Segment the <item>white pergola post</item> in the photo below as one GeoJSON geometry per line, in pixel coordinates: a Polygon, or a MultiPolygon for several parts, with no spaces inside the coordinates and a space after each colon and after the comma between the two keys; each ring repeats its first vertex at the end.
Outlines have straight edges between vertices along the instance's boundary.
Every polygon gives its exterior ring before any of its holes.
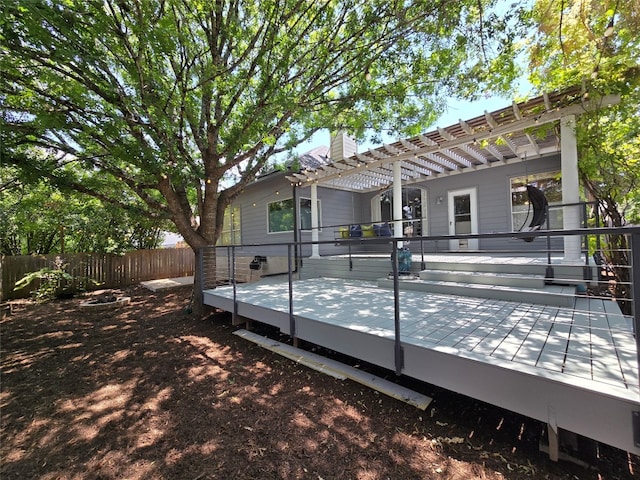
{"type": "MultiPolygon", "coordinates": [[[[575,115],[570,115],[561,118],[560,124],[561,150],[562,190],[563,204],[574,204],[580,202],[579,191],[579,179],[577,145],[577,141],[575,133],[575,115]]],[[[564,263],[577,263],[581,262],[581,241],[580,236],[566,236],[564,239],[564,263]]],[[[571,206],[563,207],[563,221],[565,229],[576,229],[580,228],[580,206],[571,206]]]]}
{"type": "Polygon", "coordinates": [[[319,241],[319,215],[318,208],[317,187],[317,183],[312,183],[310,188],[311,192],[311,210],[312,242],[314,242],[312,245],[312,258],[319,258],[319,246],[317,242],[319,241]]]}
{"type": "MultiPolygon", "coordinates": [[[[402,198],[401,161],[397,161],[393,163],[393,208],[394,230],[394,237],[399,238],[403,238],[402,205],[402,198]]],[[[402,247],[401,241],[397,246],[402,247]]]]}

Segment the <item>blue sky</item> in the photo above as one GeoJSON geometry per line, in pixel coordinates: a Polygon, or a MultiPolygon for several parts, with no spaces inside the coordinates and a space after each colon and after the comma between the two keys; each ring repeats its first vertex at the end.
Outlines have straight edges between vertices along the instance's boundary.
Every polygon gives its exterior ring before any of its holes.
{"type": "MultiPolygon", "coordinates": [[[[525,79],[521,79],[517,94],[513,97],[492,96],[474,101],[449,100],[446,112],[441,115],[436,123],[425,130],[430,131],[440,127],[446,127],[456,123],[461,119],[468,120],[484,114],[485,111],[493,111],[510,106],[514,99],[530,96],[533,88],[525,79]]],[[[304,153],[318,146],[322,145],[329,146],[329,130],[318,132],[308,141],[298,146],[295,150],[298,154],[304,153]]],[[[371,148],[375,148],[381,146],[381,144],[367,143],[360,143],[358,146],[358,152],[363,152],[371,148]]],[[[387,138],[385,143],[391,143],[399,139],[397,138],[387,138]]]]}
{"type": "MultiPolygon", "coordinates": [[[[430,131],[440,127],[446,127],[456,123],[461,119],[468,120],[481,115],[486,111],[493,111],[510,106],[513,100],[532,97],[533,87],[526,77],[528,73],[525,60],[520,59],[522,75],[517,82],[515,97],[491,96],[471,102],[451,99],[447,103],[447,109],[439,118],[436,123],[425,130],[430,131]]],[[[306,142],[294,149],[294,153],[301,154],[321,145],[329,146],[330,142],[329,130],[319,132],[306,142]]],[[[497,0],[494,10],[499,14],[510,8],[514,0],[497,0]]],[[[359,143],[357,152],[363,152],[369,149],[381,146],[381,144],[367,143],[359,143]]],[[[519,0],[519,4],[525,4],[530,8],[533,4],[533,0],[519,0]]],[[[392,143],[399,138],[385,138],[385,143],[392,143]]]]}

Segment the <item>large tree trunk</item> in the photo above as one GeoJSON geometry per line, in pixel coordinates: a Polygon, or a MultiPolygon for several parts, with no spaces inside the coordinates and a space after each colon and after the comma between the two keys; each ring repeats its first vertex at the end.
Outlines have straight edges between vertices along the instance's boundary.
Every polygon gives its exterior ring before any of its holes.
{"type": "Polygon", "coordinates": [[[203,290],[212,289],[217,286],[217,270],[216,265],[217,257],[215,247],[201,247],[203,248],[194,249],[195,253],[194,283],[193,288],[193,298],[192,311],[198,317],[202,317],[211,313],[211,308],[204,304],[203,290]]]}

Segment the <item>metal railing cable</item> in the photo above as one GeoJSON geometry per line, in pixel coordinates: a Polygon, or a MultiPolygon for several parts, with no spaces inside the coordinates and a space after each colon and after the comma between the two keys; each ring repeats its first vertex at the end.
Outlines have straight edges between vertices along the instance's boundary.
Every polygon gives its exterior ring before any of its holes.
{"type": "MultiPolygon", "coordinates": [[[[233,314],[237,316],[238,288],[247,280],[239,277],[243,274],[238,261],[268,252],[273,252],[266,255],[268,265],[275,263],[274,257],[282,257],[286,266],[280,274],[286,275],[287,289],[287,303],[290,336],[296,338],[296,283],[300,277],[304,280],[307,269],[317,268],[313,275],[323,276],[324,270],[335,276],[336,265],[344,265],[345,274],[356,282],[383,277],[392,280],[393,292],[394,357],[397,374],[401,374],[403,365],[401,312],[403,307],[400,298],[402,288],[398,263],[399,242],[410,245],[420,244],[420,256],[416,253],[412,271],[420,271],[432,261],[450,258],[459,263],[466,258],[476,256],[488,260],[515,257],[534,258],[526,248],[506,253],[487,250],[465,253],[439,252],[425,255],[423,245],[430,245],[455,239],[496,239],[531,235],[531,232],[501,232],[495,233],[431,236],[417,236],[394,238],[345,239],[341,241],[347,248],[344,256],[332,255],[313,262],[305,263],[305,267],[299,273],[293,259],[294,250],[302,246],[318,245],[332,245],[335,240],[325,240],[317,242],[302,241],[298,242],[250,244],[215,248],[220,259],[219,265],[226,263],[226,267],[210,274],[216,275],[215,283],[219,285],[226,284],[232,288],[234,306],[233,314]],[[381,246],[379,253],[358,252],[357,247],[365,242],[381,246]]],[[[582,292],[577,288],[575,297],[614,302],[623,307],[627,304],[628,310],[621,319],[631,324],[632,333],[640,331],[640,227],[599,228],[568,230],[546,230],[534,232],[550,238],[580,236],[602,247],[603,238],[617,235],[624,236],[628,248],[620,254],[629,260],[628,265],[596,265],[585,259],[583,278],[572,278],[555,274],[552,280],[554,284],[580,287],[586,284],[590,291],[582,292]],[[616,269],[624,274],[617,273],[617,277],[602,277],[599,269],[591,279],[586,271],[605,267],[616,269]],[[623,287],[628,295],[625,299],[616,298],[606,291],[614,281],[618,287],[623,287]],[[596,241],[600,236],[601,242],[596,241]]],[[[561,258],[556,258],[548,250],[545,254],[546,262],[540,264],[547,268],[556,268],[559,273],[564,266],[561,258]]],[[[205,269],[204,256],[200,251],[198,258],[201,268],[205,269]]],[[[583,249],[583,255],[591,257],[591,249],[583,249]]],[[[462,269],[460,265],[452,263],[451,268],[462,269]]],[[[203,279],[202,286],[212,283],[203,279]]],[[[637,345],[640,354],[640,341],[637,345]]]]}

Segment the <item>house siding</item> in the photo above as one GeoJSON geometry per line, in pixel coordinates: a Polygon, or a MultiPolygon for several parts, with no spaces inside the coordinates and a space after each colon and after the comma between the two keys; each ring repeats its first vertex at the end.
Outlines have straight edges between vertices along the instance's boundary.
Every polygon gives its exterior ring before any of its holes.
{"type": "MultiPolygon", "coordinates": [[[[510,189],[510,177],[560,170],[560,155],[554,155],[508,165],[498,165],[473,172],[433,178],[413,185],[427,189],[427,231],[434,236],[448,235],[448,191],[472,188],[477,190],[478,212],[478,233],[506,232],[511,230],[510,189]],[[443,201],[438,205],[437,198],[442,197],[443,201]]],[[[276,173],[249,185],[232,205],[240,207],[242,243],[246,245],[290,242],[294,240],[294,232],[268,233],[268,203],[293,197],[293,188],[283,173],[276,173]]],[[[338,226],[359,223],[370,223],[372,218],[371,201],[377,192],[360,194],[318,186],[318,198],[321,204],[319,241],[335,241],[338,226]]],[[[524,242],[514,239],[481,240],[480,249],[509,250],[522,249],[524,242]]],[[[266,245],[256,250],[255,255],[286,255],[286,248],[274,245],[266,245]]],[[[344,244],[324,244],[319,248],[322,255],[343,253],[347,250],[344,244]]],[[[365,243],[352,245],[352,251],[374,251],[382,248],[365,243]]],[[[297,187],[296,198],[311,198],[310,186],[297,187]]],[[[544,238],[538,238],[528,247],[536,251],[547,247],[544,238]]],[[[309,230],[300,233],[300,241],[311,241],[312,236],[309,230]]],[[[304,245],[299,253],[303,256],[311,255],[311,245],[304,245]]],[[[435,251],[437,246],[425,241],[426,251],[435,251]]],[[[448,246],[439,241],[437,251],[447,250],[448,246]]],[[[552,247],[561,249],[560,238],[552,247]]]]}
{"type": "MultiPolygon", "coordinates": [[[[430,233],[435,236],[449,234],[448,217],[448,192],[454,190],[475,188],[477,192],[478,214],[478,233],[484,233],[507,232],[512,230],[511,215],[510,178],[530,174],[560,170],[560,155],[555,155],[525,162],[488,168],[468,173],[450,176],[424,183],[429,189],[429,207],[430,233]],[[439,197],[443,197],[443,202],[438,205],[435,200],[439,197]]],[[[523,241],[515,239],[484,239],[480,241],[479,249],[502,249],[507,250],[522,249],[523,241]]],[[[538,238],[531,245],[532,249],[546,248],[546,244],[542,245],[543,240],[538,238]]]]}
{"type": "MultiPolygon", "coordinates": [[[[320,221],[321,229],[319,236],[319,241],[331,241],[335,239],[339,226],[363,222],[362,212],[362,195],[340,190],[333,190],[329,188],[318,186],[318,197],[321,207],[321,217],[320,221]]],[[[327,244],[321,246],[321,254],[335,254],[345,252],[344,246],[327,244]]],[[[311,198],[310,186],[298,189],[298,197],[311,198]]],[[[302,231],[300,240],[305,241],[312,241],[312,233],[309,231],[302,231]]],[[[303,246],[303,255],[311,255],[311,246],[303,246]]]]}

